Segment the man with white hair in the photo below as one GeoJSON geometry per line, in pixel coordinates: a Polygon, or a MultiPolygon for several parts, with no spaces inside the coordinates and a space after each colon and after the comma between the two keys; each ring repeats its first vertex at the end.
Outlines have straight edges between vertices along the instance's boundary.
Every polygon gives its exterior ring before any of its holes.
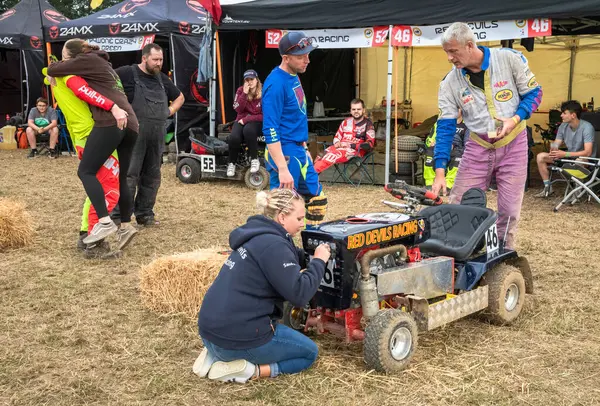
{"type": "Polygon", "coordinates": [[[446,192],[445,170],[450,160],[450,153],[458,116],[458,110],[462,110],[463,120],[471,132],[463,154],[454,185],[450,195],[450,202],[460,202],[463,193],[472,188],[488,189],[491,179],[495,176],[498,189],[498,233],[506,248],[514,248],[516,233],[527,176],[528,144],[525,120],[540,106],[542,95],[542,90],[528,66],[527,59],[519,52],[508,48],[494,49],[476,45],[475,35],[466,23],[453,23],[442,36],[442,46],[454,67],[441,82],[438,95],[439,113],[437,125],[437,140],[434,152],[435,179],[432,188],[433,193],[446,192]]]}

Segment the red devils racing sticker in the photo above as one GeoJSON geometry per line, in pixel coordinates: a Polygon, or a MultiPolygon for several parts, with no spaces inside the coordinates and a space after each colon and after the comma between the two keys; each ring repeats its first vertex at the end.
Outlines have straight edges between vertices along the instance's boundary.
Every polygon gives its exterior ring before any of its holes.
{"type": "Polygon", "coordinates": [[[120,23],[110,23],[108,27],[109,29],[109,33],[112,35],[117,35],[120,31],[121,27],[120,23]]]}
{"type": "Polygon", "coordinates": [[[58,38],[59,34],[59,30],[57,26],[53,26],[49,28],[49,34],[50,38],[54,39],[58,38]]]}
{"type": "Polygon", "coordinates": [[[183,22],[183,21],[179,23],[179,30],[181,34],[187,35],[190,33],[191,29],[190,24],[187,22],[183,22]]]}
{"type": "Polygon", "coordinates": [[[30,39],[30,43],[33,48],[38,49],[41,47],[41,42],[40,38],[36,36],[32,36],[30,39]]]}

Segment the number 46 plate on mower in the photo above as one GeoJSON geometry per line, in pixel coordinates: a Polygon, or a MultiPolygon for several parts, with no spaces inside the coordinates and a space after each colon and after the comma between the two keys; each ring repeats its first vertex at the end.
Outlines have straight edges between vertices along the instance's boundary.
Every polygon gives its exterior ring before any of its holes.
{"type": "Polygon", "coordinates": [[[496,223],[489,227],[486,233],[486,248],[488,259],[496,256],[498,252],[500,246],[500,242],[498,236],[496,223]]]}
{"type": "Polygon", "coordinates": [[[201,169],[202,172],[207,172],[214,173],[215,171],[215,156],[213,155],[201,155],[200,157],[201,169]]]}

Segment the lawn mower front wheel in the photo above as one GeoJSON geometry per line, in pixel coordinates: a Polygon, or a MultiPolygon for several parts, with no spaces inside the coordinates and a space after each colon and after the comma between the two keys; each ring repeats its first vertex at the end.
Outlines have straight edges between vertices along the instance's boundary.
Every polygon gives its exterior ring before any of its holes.
{"type": "Polygon", "coordinates": [[[177,165],[176,169],[179,180],[184,183],[191,184],[197,183],[200,181],[202,173],[200,164],[196,159],[186,157],[180,160],[177,165]]]}
{"type": "Polygon", "coordinates": [[[369,369],[374,369],[379,372],[390,373],[396,373],[401,371],[408,366],[416,349],[418,338],[418,330],[416,322],[410,314],[396,309],[390,309],[381,311],[370,321],[365,330],[364,351],[364,359],[369,369]]]}

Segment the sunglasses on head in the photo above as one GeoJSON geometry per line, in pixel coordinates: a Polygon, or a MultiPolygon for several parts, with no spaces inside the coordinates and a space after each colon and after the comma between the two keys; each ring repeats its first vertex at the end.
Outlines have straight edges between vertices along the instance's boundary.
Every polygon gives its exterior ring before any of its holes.
{"type": "Polygon", "coordinates": [[[287,208],[292,201],[292,200],[303,197],[293,188],[291,189],[292,195],[289,200],[288,200],[284,206],[285,207],[287,208]]]}
{"type": "Polygon", "coordinates": [[[292,46],[285,50],[284,54],[286,54],[290,51],[295,48],[302,49],[304,49],[311,45],[313,41],[311,38],[305,37],[301,39],[300,39],[297,44],[292,45],[292,46]]]}

